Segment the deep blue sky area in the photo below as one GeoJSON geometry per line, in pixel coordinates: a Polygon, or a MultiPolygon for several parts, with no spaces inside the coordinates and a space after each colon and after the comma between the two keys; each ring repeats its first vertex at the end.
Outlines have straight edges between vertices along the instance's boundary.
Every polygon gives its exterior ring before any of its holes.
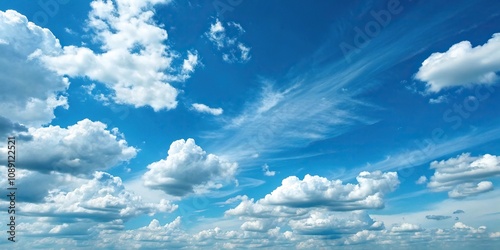
{"type": "MultiPolygon", "coordinates": [[[[377,0],[370,1],[128,0],[0,1],[0,137],[16,136],[16,187],[20,189],[16,202],[15,236],[5,234],[0,248],[25,249],[329,249],[402,249],[500,249],[499,203],[500,165],[500,1],[461,1],[377,0]]],[[[13,166],[8,164],[9,148],[1,146],[0,167],[5,177],[13,166]]],[[[1,222],[10,223],[9,210],[0,210],[1,222]]],[[[10,201],[4,195],[0,206],[8,207],[10,201]]],[[[10,185],[5,178],[0,178],[0,188],[10,185]]]]}

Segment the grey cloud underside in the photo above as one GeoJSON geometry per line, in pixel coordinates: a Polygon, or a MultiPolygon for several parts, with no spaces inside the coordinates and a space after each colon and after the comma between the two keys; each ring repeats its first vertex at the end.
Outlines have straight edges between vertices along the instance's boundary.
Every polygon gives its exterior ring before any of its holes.
{"type": "Polygon", "coordinates": [[[444,220],[452,218],[450,217],[452,216],[436,215],[428,215],[427,214],[426,219],[433,220],[444,220]]]}

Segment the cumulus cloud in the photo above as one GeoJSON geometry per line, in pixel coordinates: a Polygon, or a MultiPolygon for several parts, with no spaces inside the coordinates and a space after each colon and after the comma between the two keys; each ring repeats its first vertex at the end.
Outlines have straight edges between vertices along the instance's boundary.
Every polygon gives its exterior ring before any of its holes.
{"type": "Polygon", "coordinates": [[[334,213],[318,210],[314,210],[307,215],[309,216],[303,219],[293,220],[289,222],[290,227],[295,231],[293,232],[303,235],[332,235],[351,234],[363,230],[380,230],[384,228],[383,223],[374,221],[365,211],[356,211],[348,213],[340,213],[338,212],[334,213]]]}
{"type": "Polygon", "coordinates": [[[452,213],[455,214],[461,214],[466,212],[463,210],[456,210],[452,213]]]}
{"type": "Polygon", "coordinates": [[[193,109],[198,112],[202,113],[206,113],[217,116],[222,114],[223,113],[223,109],[221,108],[212,108],[204,104],[194,103],[193,102],[192,107],[193,109]]]}
{"type": "Polygon", "coordinates": [[[275,176],[276,172],[274,171],[270,171],[269,166],[266,164],[265,163],[262,167],[262,171],[263,171],[265,176],[275,176]]]}
{"type": "Polygon", "coordinates": [[[421,176],[416,182],[416,184],[424,184],[428,181],[426,176],[421,176]]]}
{"type": "Polygon", "coordinates": [[[493,186],[492,182],[486,181],[482,181],[476,184],[472,183],[468,183],[460,184],[456,186],[450,191],[448,193],[449,197],[454,198],[465,198],[469,196],[472,196],[487,192],[493,190],[493,186]]]}
{"type": "Polygon", "coordinates": [[[230,63],[243,63],[249,61],[251,57],[250,52],[251,48],[240,42],[238,40],[245,31],[240,24],[233,22],[227,22],[225,26],[220,20],[216,19],[215,23],[211,24],[209,31],[205,34],[210,41],[216,46],[218,50],[222,52],[222,57],[225,62],[230,63]]]}
{"type": "Polygon", "coordinates": [[[493,184],[489,181],[484,181],[485,178],[494,177],[500,175],[500,157],[488,154],[476,157],[472,157],[469,153],[464,153],[456,157],[440,161],[435,161],[430,164],[431,169],[435,169],[435,174],[431,177],[427,187],[436,192],[448,191],[449,198],[463,198],[479,194],[493,190],[493,184]]]}
{"type": "Polygon", "coordinates": [[[345,240],[344,244],[349,245],[359,244],[366,243],[370,242],[375,240],[377,236],[376,235],[374,232],[366,230],[365,230],[358,232],[347,239],[345,240]]]}
{"type": "Polygon", "coordinates": [[[457,229],[463,231],[467,231],[473,234],[481,233],[479,234],[485,233],[486,229],[486,227],[484,226],[480,226],[477,228],[472,227],[464,224],[465,223],[460,222],[456,222],[453,227],[453,229],[457,229]]]}
{"type": "Polygon", "coordinates": [[[287,206],[292,207],[325,207],[331,210],[340,211],[346,211],[373,208],[372,209],[384,208],[384,203],[383,198],[385,194],[394,191],[399,184],[397,173],[393,172],[383,173],[379,171],[373,172],[361,172],[357,178],[358,184],[343,184],[341,180],[329,180],[323,177],[307,175],[301,180],[294,176],[290,176],[282,181],[282,185],[264,197],[262,202],[266,204],[287,206]]]}
{"type": "Polygon", "coordinates": [[[87,77],[105,84],[113,92],[111,97],[116,103],[133,105],[137,107],[150,106],[156,111],[176,108],[178,91],[170,85],[169,81],[184,81],[189,78],[198,63],[198,56],[196,51],[187,51],[187,58],[176,67],[173,61],[181,55],[170,49],[165,43],[168,36],[166,31],[153,20],[154,11],[153,6],[159,4],[165,4],[171,2],[167,0],[148,0],[144,1],[126,0],[117,0],[111,1],[93,0],[91,4],[91,9],[86,26],[93,37],[93,42],[101,46],[99,53],[87,47],[65,46],[58,55],[40,57],[49,67],[59,73],[75,77],[87,77]]]}
{"type": "Polygon", "coordinates": [[[69,80],[50,70],[41,62],[33,56],[37,54],[50,55],[57,54],[61,48],[58,39],[47,29],[42,28],[29,21],[25,16],[13,10],[6,11],[0,11],[0,35],[1,39],[0,46],[0,67],[3,71],[0,75],[0,111],[0,116],[8,117],[12,122],[32,126],[37,126],[49,123],[54,117],[54,110],[58,107],[68,108],[67,98],[64,94],[69,86],[69,80]]]}
{"type": "Polygon", "coordinates": [[[63,173],[69,173],[74,175],[85,174],[91,174],[96,170],[102,170],[107,169],[127,161],[136,156],[137,151],[134,147],[128,146],[127,142],[119,133],[116,129],[111,131],[107,130],[105,124],[84,119],[76,124],[66,128],[62,128],[58,126],[52,126],[37,128],[29,128],[29,134],[32,138],[30,141],[23,143],[22,153],[31,157],[20,157],[18,161],[23,168],[44,173],[48,173],[52,171],[63,173]]]}
{"type": "Polygon", "coordinates": [[[149,169],[143,176],[144,184],[148,187],[155,189],[163,190],[165,193],[177,196],[183,196],[198,190],[202,190],[219,188],[233,180],[237,169],[237,163],[229,162],[213,154],[207,154],[202,148],[195,144],[194,140],[190,138],[186,140],[181,139],[173,142],[170,147],[167,158],[150,164],[147,168],[149,169]]]}
{"type": "Polygon", "coordinates": [[[398,233],[408,233],[421,231],[423,230],[420,226],[409,223],[401,223],[403,224],[395,225],[391,228],[391,232],[398,233]]]}
{"type": "Polygon", "coordinates": [[[29,129],[25,126],[16,122],[10,121],[12,120],[5,118],[7,117],[0,116],[0,137],[16,136],[19,140],[20,139],[22,138],[26,140],[30,140],[31,138],[32,137],[27,134],[28,130],[29,129]]]}
{"type": "Polygon", "coordinates": [[[433,220],[437,220],[437,221],[449,219],[451,218],[451,216],[439,215],[428,215],[427,214],[426,219],[433,220]]]}
{"type": "MultiPolygon", "coordinates": [[[[274,206],[267,204],[263,204],[262,200],[255,201],[253,198],[248,198],[248,196],[242,196],[237,198],[237,199],[241,201],[237,206],[226,211],[224,215],[231,216],[239,216],[253,218],[258,218],[281,217],[293,217],[303,215],[309,211],[306,209],[299,209],[282,206],[274,206]]],[[[234,202],[236,199],[229,199],[228,201],[234,202]]]]}
{"type": "Polygon", "coordinates": [[[121,179],[104,172],[95,172],[93,178],[89,180],[82,185],[68,192],[61,191],[57,189],[51,191],[45,199],[45,203],[38,204],[30,203],[23,205],[23,212],[29,216],[64,217],[92,219],[98,221],[112,221],[118,219],[128,219],[135,216],[146,214],[153,214],[157,212],[173,212],[177,207],[166,200],[162,200],[157,204],[143,202],[141,197],[133,193],[126,190],[122,183],[121,179]]]}
{"type": "Polygon", "coordinates": [[[260,219],[262,220],[252,220],[246,221],[241,225],[241,229],[244,231],[264,232],[266,232],[272,228],[273,224],[268,220],[264,220],[260,219]]]}
{"type": "Polygon", "coordinates": [[[452,46],[445,53],[434,53],[425,60],[416,75],[416,79],[423,81],[427,83],[428,91],[433,92],[438,92],[445,88],[475,84],[492,84],[498,80],[497,72],[500,71],[500,33],[496,33],[484,44],[473,47],[469,41],[463,41],[452,46]]]}
{"type": "MultiPolygon", "coordinates": [[[[36,188],[23,189],[23,191],[16,194],[17,199],[24,202],[35,203],[43,203],[49,192],[53,190],[70,191],[84,184],[87,180],[87,179],[66,173],[53,172],[49,173],[41,173],[34,171],[18,168],[16,171],[16,185],[21,187],[30,186],[36,183],[36,188]]],[[[5,179],[0,179],[0,185],[6,186],[8,185],[6,177],[5,179]]],[[[7,174],[7,166],[1,166],[0,169],[7,174]]],[[[5,196],[0,198],[3,199],[8,200],[8,196],[5,196]]]]}

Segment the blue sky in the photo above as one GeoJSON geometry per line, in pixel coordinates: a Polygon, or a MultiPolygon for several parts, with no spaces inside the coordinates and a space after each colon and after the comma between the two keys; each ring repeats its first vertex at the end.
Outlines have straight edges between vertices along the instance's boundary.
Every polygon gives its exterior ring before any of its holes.
{"type": "MultiPolygon", "coordinates": [[[[500,245],[499,207],[500,161],[499,75],[500,69],[500,4],[496,1],[432,1],[404,0],[370,1],[259,1],[237,0],[193,1],[156,0],[28,1],[0,1],[0,137],[17,136],[17,197],[16,242],[1,241],[2,248],[27,249],[239,249],[251,248],[276,249],[406,249],[497,249],[500,245]]],[[[7,177],[7,145],[0,147],[2,173],[7,177]]],[[[6,178],[0,178],[0,186],[8,187],[6,178]]],[[[5,195],[1,207],[9,207],[5,195]]],[[[7,221],[6,208],[0,214],[7,221]]]]}

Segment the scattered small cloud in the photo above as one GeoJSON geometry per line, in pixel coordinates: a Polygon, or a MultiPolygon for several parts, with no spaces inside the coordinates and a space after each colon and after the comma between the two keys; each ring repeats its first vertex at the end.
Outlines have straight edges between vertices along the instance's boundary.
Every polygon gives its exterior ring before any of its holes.
{"type": "Polygon", "coordinates": [[[448,100],[447,96],[443,95],[440,96],[436,98],[433,98],[429,99],[429,103],[432,104],[437,104],[444,103],[448,102],[448,100]]]}
{"type": "Polygon", "coordinates": [[[210,25],[209,31],[205,34],[210,41],[214,44],[218,50],[222,52],[222,57],[225,62],[230,63],[243,63],[247,62],[251,59],[250,52],[251,48],[243,43],[238,41],[242,35],[245,31],[241,25],[237,23],[233,22],[228,22],[224,24],[217,18],[214,23],[210,25]]]}
{"type": "Polygon", "coordinates": [[[421,185],[421,184],[425,184],[428,180],[426,176],[421,176],[416,182],[416,184],[421,185]]]}
{"type": "Polygon", "coordinates": [[[451,218],[451,216],[439,215],[428,215],[427,214],[426,219],[433,220],[437,220],[437,221],[449,219],[451,218]]]}
{"type": "Polygon", "coordinates": [[[222,108],[212,108],[204,104],[197,103],[193,103],[192,106],[193,109],[198,112],[202,113],[206,113],[218,116],[224,113],[222,108]]]}
{"type": "Polygon", "coordinates": [[[262,169],[264,173],[265,176],[275,176],[276,172],[274,171],[270,171],[269,166],[266,164],[265,163],[262,167],[262,169]]]}

